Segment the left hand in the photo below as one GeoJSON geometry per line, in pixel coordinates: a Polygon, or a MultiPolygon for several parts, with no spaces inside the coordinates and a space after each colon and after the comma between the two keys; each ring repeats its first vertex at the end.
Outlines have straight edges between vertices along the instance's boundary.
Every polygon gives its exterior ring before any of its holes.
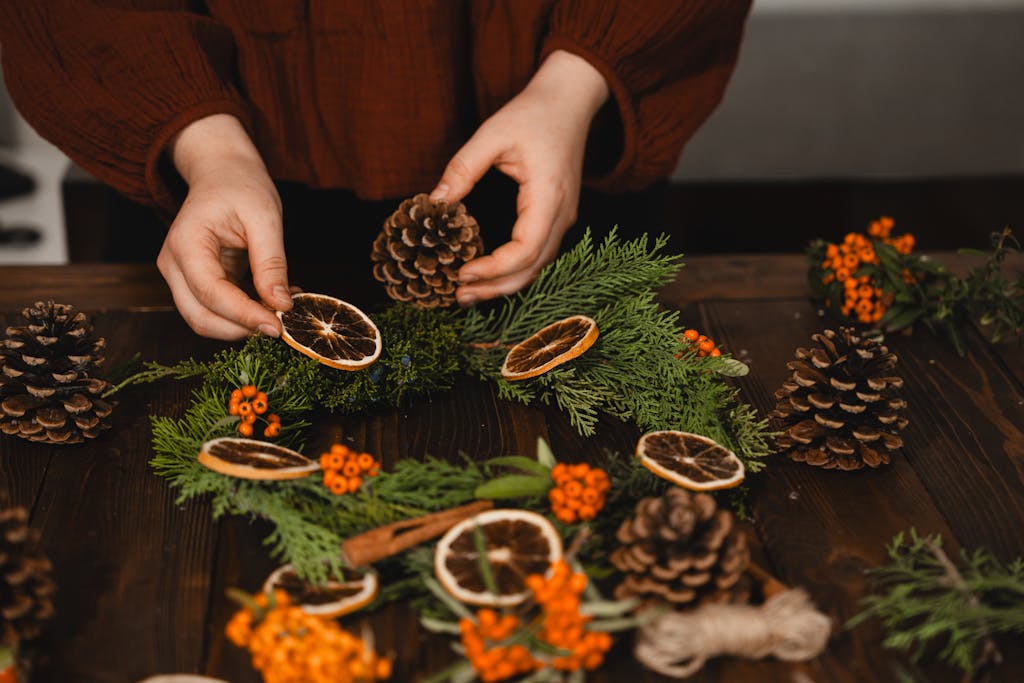
{"type": "Polygon", "coordinates": [[[544,266],[555,258],[563,236],[576,220],[586,139],[592,119],[609,96],[607,82],[585,59],[559,49],[550,54],[523,91],[487,119],[450,161],[430,198],[452,202],[461,200],[492,166],[518,182],[517,219],[509,242],[463,266],[459,272],[460,286],[456,293],[459,305],[467,306],[481,300],[514,293],[534,280],[544,266]]]}

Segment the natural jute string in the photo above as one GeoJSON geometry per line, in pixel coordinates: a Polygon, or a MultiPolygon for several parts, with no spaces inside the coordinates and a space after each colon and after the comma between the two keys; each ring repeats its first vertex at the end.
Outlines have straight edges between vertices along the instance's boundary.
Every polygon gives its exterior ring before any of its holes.
{"type": "Polygon", "coordinates": [[[687,612],[667,612],[644,623],[638,631],[635,652],[636,658],[649,668],[664,675],[679,678],[690,676],[702,668],[708,658],[723,655],[731,655],[757,659],[772,655],[787,662],[812,659],[824,651],[832,626],[829,617],[817,611],[806,592],[801,589],[788,589],[771,596],[761,605],[706,605],[687,612]]]}

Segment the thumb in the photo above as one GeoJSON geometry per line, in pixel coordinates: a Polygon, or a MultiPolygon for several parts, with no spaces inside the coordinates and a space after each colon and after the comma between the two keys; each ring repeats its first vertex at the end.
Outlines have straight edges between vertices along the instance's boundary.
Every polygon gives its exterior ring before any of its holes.
{"type": "Polygon", "coordinates": [[[261,299],[278,310],[288,310],[293,306],[288,284],[287,267],[280,216],[275,216],[258,227],[247,231],[250,266],[255,287],[261,299]]]}
{"type": "Polygon", "coordinates": [[[444,200],[451,202],[459,201],[468,194],[479,180],[492,166],[501,152],[499,138],[486,133],[482,127],[455,155],[447,165],[437,187],[430,193],[430,199],[435,201],[444,200]]]}

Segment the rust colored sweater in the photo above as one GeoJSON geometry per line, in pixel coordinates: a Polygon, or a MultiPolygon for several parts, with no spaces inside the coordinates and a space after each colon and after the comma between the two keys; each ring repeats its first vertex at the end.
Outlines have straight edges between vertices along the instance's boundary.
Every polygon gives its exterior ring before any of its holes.
{"type": "Polygon", "coordinates": [[[483,120],[521,90],[546,54],[561,48],[586,58],[608,80],[613,102],[596,118],[587,148],[587,182],[610,191],[638,189],[671,172],[683,146],[720,100],[735,62],[749,0],[249,0],[0,0],[0,50],[7,87],[18,108],[31,124],[81,166],[136,201],[174,211],[177,204],[163,150],[173,135],[193,120],[214,113],[233,113],[247,126],[273,177],[318,187],[347,188],[368,199],[400,197],[431,189],[452,155],[483,120]]]}

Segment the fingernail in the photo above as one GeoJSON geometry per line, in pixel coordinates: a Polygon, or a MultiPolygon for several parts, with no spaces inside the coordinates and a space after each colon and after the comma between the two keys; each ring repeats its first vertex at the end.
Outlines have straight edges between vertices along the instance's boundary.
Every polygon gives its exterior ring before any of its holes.
{"type": "Polygon", "coordinates": [[[462,295],[457,297],[457,301],[460,306],[467,307],[474,304],[478,301],[478,297],[474,295],[462,295]]]}
{"type": "Polygon", "coordinates": [[[430,199],[436,201],[444,198],[447,194],[450,189],[449,185],[446,183],[440,183],[430,195],[430,199]]]}
{"type": "Polygon", "coordinates": [[[291,295],[286,287],[279,285],[273,286],[273,296],[278,302],[284,305],[291,303],[291,295]]]}
{"type": "Polygon", "coordinates": [[[263,334],[270,337],[276,338],[280,336],[280,332],[276,327],[266,323],[263,323],[258,326],[259,331],[263,334]]]}
{"type": "Polygon", "coordinates": [[[467,284],[479,281],[479,276],[472,273],[467,273],[464,275],[459,275],[459,282],[467,284]]]}

